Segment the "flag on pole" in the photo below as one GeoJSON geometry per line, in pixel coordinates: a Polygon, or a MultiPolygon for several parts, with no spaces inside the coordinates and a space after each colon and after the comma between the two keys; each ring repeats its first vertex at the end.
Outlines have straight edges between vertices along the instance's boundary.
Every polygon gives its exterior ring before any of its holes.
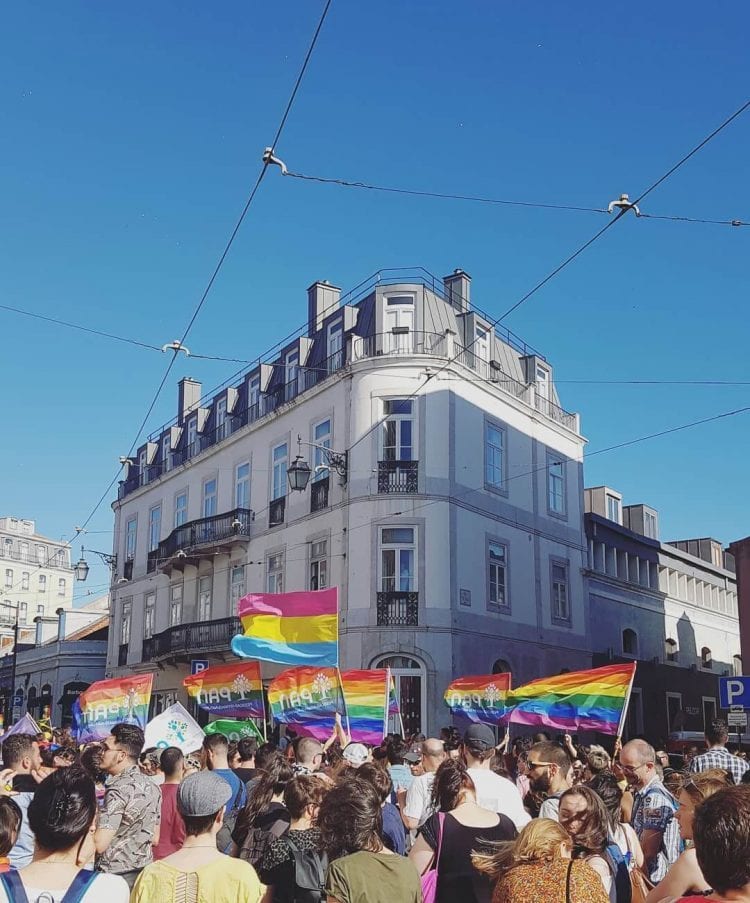
{"type": "Polygon", "coordinates": [[[135,724],[145,729],[150,701],[153,678],[152,674],[133,677],[125,677],[95,682],[80,694],[73,707],[74,727],[79,743],[105,739],[115,724],[120,723],[135,724]]]}
{"type": "Polygon", "coordinates": [[[444,700],[454,714],[474,722],[493,724],[500,724],[506,714],[506,697],[511,685],[511,674],[506,672],[492,675],[462,677],[452,682],[445,691],[444,700]]]}
{"type": "Polygon", "coordinates": [[[20,720],[13,725],[4,733],[4,738],[14,734],[25,734],[35,736],[43,732],[32,716],[26,713],[20,720]]]}
{"type": "Polygon", "coordinates": [[[352,741],[375,746],[380,745],[386,733],[389,704],[390,677],[388,669],[373,669],[371,670],[352,670],[341,672],[341,680],[346,707],[349,732],[352,741]]]}
{"type": "Polygon", "coordinates": [[[162,749],[169,747],[178,747],[185,755],[201,748],[204,737],[203,730],[182,705],[178,702],[170,706],[159,715],[149,721],[145,729],[145,741],[144,748],[156,747],[162,749]]]}
{"type": "Polygon", "coordinates": [[[239,600],[239,614],[244,634],[233,637],[231,649],[237,656],[293,666],[300,665],[338,666],[338,596],[337,587],[324,590],[275,594],[250,594],[239,600]]]}
{"type": "Polygon", "coordinates": [[[230,717],[245,717],[265,719],[263,692],[259,661],[247,661],[212,667],[184,678],[183,683],[191,697],[195,699],[197,705],[205,711],[230,717]]]}
{"type": "Polygon", "coordinates": [[[268,698],[274,720],[289,725],[299,735],[310,736],[322,741],[328,740],[334,729],[336,712],[344,716],[345,706],[338,668],[297,667],[283,671],[269,683],[268,698]]]}
{"type": "Polygon", "coordinates": [[[209,735],[219,733],[224,735],[231,742],[236,742],[241,739],[246,738],[256,739],[259,743],[264,742],[264,739],[255,723],[251,721],[247,721],[227,719],[219,719],[209,723],[204,729],[204,734],[209,735]]]}

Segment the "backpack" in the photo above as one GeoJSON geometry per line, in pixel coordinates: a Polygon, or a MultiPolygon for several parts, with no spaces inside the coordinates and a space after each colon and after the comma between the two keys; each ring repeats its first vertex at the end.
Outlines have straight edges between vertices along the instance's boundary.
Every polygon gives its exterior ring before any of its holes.
{"type": "Polygon", "coordinates": [[[613,876],[613,881],[615,886],[617,903],[632,903],[632,890],[629,870],[627,860],[617,843],[611,841],[607,846],[604,854],[613,876]]]}
{"type": "Polygon", "coordinates": [[[277,819],[269,829],[250,827],[238,853],[239,858],[251,864],[257,871],[260,867],[267,849],[273,840],[283,835],[288,829],[289,823],[282,819],[277,819]]]}
{"type": "Polygon", "coordinates": [[[229,850],[232,842],[232,837],[241,808],[239,804],[245,785],[240,782],[240,787],[235,796],[232,804],[232,808],[225,811],[224,819],[216,837],[216,842],[217,848],[220,852],[225,853],[229,850]]]}
{"type": "Polygon", "coordinates": [[[297,847],[288,833],[284,837],[290,849],[294,861],[295,875],[295,886],[294,899],[295,903],[319,903],[324,898],[326,873],[328,865],[328,858],[326,853],[315,850],[302,850],[297,847]]]}
{"type": "MultiPolygon", "coordinates": [[[[85,869],[80,869],[62,899],[61,903],[80,903],[87,891],[98,876],[98,872],[85,869]]],[[[0,883],[11,903],[29,903],[28,898],[18,872],[14,869],[4,873],[0,873],[0,883]]]]}

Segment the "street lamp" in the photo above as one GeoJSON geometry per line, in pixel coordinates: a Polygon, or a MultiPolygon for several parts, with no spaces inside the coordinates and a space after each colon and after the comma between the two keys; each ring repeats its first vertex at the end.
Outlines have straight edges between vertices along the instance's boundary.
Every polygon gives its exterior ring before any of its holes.
{"type": "Polygon", "coordinates": [[[298,453],[293,463],[287,468],[287,476],[291,491],[304,492],[307,487],[313,472],[309,464],[300,453],[302,444],[322,451],[326,464],[317,466],[314,472],[330,468],[336,471],[345,483],[348,476],[348,452],[337,452],[324,445],[302,441],[298,434],[298,453]]]}
{"type": "Polygon", "coordinates": [[[110,567],[112,578],[116,574],[117,556],[91,549],[87,550],[83,547],[81,549],[81,557],[73,569],[75,579],[82,582],[86,580],[90,570],[90,568],[84,557],[84,553],[87,552],[98,555],[106,565],[110,567]]]}

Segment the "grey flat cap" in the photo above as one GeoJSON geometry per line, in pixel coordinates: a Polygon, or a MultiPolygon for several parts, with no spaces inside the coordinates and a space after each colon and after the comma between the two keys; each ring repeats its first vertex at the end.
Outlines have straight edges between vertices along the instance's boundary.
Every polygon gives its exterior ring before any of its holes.
{"type": "Polygon", "coordinates": [[[232,788],[223,778],[209,771],[201,771],[189,775],[181,783],[178,790],[178,808],[182,815],[190,817],[215,815],[229,800],[233,794],[232,788]]]}

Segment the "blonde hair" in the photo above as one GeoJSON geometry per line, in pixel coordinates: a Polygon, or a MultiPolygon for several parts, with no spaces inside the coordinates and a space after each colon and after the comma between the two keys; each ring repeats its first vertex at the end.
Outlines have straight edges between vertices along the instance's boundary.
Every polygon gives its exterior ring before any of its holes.
{"type": "Polygon", "coordinates": [[[557,822],[551,819],[537,818],[527,824],[514,841],[506,842],[495,845],[495,852],[490,855],[472,853],[472,862],[475,867],[495,881],[510,869],[518,865],[542,862],[550,862],[560,857],[562,845],[571,846],[571,839],[566,830],[557,822]]]}

